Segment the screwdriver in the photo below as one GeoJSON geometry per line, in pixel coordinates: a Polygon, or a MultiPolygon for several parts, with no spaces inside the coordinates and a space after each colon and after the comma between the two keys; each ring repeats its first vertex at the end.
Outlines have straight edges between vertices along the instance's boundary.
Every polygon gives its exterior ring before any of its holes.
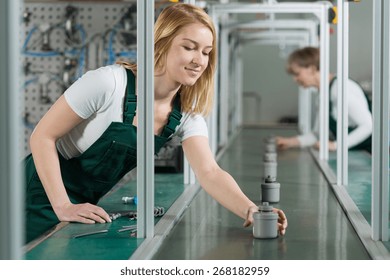
{"type": "Polygon", "coordinates": [[[122,197],[122,202],[126,204],[133,204],[137,205],[137,200],[138,202],[137,196],[133,196],[135,197],[122,197]]]}

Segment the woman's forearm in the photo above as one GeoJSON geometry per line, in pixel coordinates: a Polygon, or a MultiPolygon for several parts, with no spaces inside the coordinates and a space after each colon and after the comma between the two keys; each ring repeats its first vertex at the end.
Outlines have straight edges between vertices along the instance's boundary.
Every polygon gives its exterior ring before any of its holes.
{"type": "Polygon", "coordinates": [[[30,141],[31,150],[34,160],[35,165],[40,179],[44,187],[45,191],[52,206],[55,212],[56,212],[66,204],[71,202],[67,194],[62,180],[59,161],[57,150],[55,144],[55,140],[50,139],[42,137],[38,137],[33,134],[30,141]]]}
{"type": "Polygon", "coordinates": [[[257,207],[242,191],[232,176],[220,168],[216,168],[197,177],[201,185],[205,190],[209,194],[223,206],[245,220],[247,217],[248,209],[253,206],[257,207]]]}

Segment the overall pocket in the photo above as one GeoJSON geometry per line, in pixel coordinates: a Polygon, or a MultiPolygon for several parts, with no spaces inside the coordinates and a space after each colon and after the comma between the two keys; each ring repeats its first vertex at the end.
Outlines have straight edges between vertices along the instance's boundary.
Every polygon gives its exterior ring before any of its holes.
{"type": "Polygon", "coordinates": [[[136,149],[116,141],[112,141],[110,145],[101,158],[97,160],[95,164],[88,164],[88,166],[93,167],[85,171],[91,175],[94,180],[105,182],[113,182],[117,181],[123,177],[126,173],[136,166],[136,149]]]}

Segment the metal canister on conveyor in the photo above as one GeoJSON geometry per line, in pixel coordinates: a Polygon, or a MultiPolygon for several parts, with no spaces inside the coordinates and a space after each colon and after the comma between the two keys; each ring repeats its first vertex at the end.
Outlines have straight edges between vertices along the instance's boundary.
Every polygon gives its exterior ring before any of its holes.
{"type": "Polygon", "coordinates": [[[277,176],[277,170],[276,153],[265,153],[263,157],[263,179],[267,178],[268,177],[272,177],[276,178],[277,176]]]}
{"type": "Polygon", "coordinates": [[[276,162],[277,160],[277,153],[275,152],[267,152],[265,153],[264,153],[263,157],[263,161],[266,162],[276,162]]]}
{"type": "Polygon", "coordinates": [[[278,236],[277,227],[278,214],[273,211],[273,207],[267,202],[263,202],[259,207],[259,211],[253,214],[254,223],[253,224],[253,236],[256,238],[268,239],[269,238],[275,238],[278,236]]]}
{"type": "Polygon", "coordinates": [[[275,136],[271,135],[269,136],[264,139],[264,143],[267,144],[272,144],[276,145],[276,140],[275,136]]]}
{"type": "Polygon", "coordinates": [[[275,177],[273,177],[269,176],[265,178],[265,180],[261,185],[261,198],[262,202],[276,203],[279,202],[280,198],[280,183],[277,182],[275,177]]]}
{"type": "Polygon", "coordinates": [[[264,149],[266,153],[276,153],[276,149],[277,147],[276,143],[276,139],[273,135],[266,137],[264,140],[264,149]]]}
{"type": "Polygon", "coordinates": [[[265,144],[264,148],[266,153],[276,153],[277,147],[275,143],[265,143],[265,144]]]}

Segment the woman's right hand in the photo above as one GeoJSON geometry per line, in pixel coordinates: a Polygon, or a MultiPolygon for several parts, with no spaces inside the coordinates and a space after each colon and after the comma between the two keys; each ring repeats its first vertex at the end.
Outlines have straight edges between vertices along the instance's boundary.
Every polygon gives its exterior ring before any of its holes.
{"type": "Polygon", "coordinates": [[[275,137],[276,143],[278,149],[283,150],[291,148],[297,147],[300,145],[299,141],[297,137],[281,137],[277,136],[279,137],[275,137]]]}
{"type": "Polygon", "coordinates": [[[54,209],[57,216],[60,221],[69,222],[76,222],[88,224],[101,223],[111,222],[110,218],[106,211],[102,208],[98,206],[89,203],[77,204],[67,203],[58,209],[54,209]]]}

